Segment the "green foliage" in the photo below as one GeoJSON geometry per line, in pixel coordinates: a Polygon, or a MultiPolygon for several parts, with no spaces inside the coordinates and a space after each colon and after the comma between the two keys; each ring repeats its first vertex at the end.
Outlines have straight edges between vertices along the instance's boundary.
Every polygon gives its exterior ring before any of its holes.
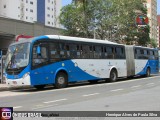
{"type": "Polygon", "coordinates": [[[151,38],[150,43],[152,47],[156,48],[157,47],[157,43],[155,39],[151,38]]]}
{"type": "Polygon", "coordinates": [[[143,28],[138,28],[135,24],[135,19],[138,14],[137,13],[146,14],[147,12],[146,8],[144,8],[142,1],[143,0],[81,0],[81,2],[75,2],[76,0],[71,4],[63,7],[59,18],[60,19],[60,23],[64,26],[65,30],[63,32],[65,35],[81,37],[85,37],[94,38],[94,36],[99,39],[107,39],[113,41],[122,42],[122,41],[126,43],[127,44],[131,44],[135,43],[139,45],[145,45],[149,43],[149,27],[143,28]]]}

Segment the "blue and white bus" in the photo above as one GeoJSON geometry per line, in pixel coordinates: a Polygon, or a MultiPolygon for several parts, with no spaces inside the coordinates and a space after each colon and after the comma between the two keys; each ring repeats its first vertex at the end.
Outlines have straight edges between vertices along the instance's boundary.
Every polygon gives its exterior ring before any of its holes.
{"type": "Polygon", "coordinates": [[[53,84],[57,88],[62,88],[67,86],[70,82],[88,81],[94,83],[102,79],[107,79],[112,82],[116,81],[118,77],[130,77],[138,75],[149,76],[154,73],[158,73],[158,51],[159,50],[145,47],[130,46],[118,44],[111,42],[103,40],[98,40],[83,38],[72,37],[53,35],[46,35],[28,39],[14,43],[9,46],[8,51],[6,58],[6,83],[9,85],[16,85],[14,86],[23,85],[30,85],[40,89],[49,84],[53,84]]]}

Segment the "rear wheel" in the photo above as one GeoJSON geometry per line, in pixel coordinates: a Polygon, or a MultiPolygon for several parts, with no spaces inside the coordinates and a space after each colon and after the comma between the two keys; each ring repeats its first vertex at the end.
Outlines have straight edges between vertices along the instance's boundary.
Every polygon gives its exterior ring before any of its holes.
{"type": "Polygon", "coordinates": [[[62,72],[58,73],[56,77],[55,86],[57,89],[62,88],[63,88],[67,87],[68,83],[68,78],[66,73],[62,72]]]}
{"type": "Polygon", "coordinates": [[[146,74],[145,76],[147,77],[150,77],[151,72],[149,67],[148,69],[147,67],[146,74]]]}
{"type": "Polygon", "coordinates": [[[117,78],[117,71],[113,69],[112,71],[111,69],[109,81],[112,82],[116,82],[117,78]]]}

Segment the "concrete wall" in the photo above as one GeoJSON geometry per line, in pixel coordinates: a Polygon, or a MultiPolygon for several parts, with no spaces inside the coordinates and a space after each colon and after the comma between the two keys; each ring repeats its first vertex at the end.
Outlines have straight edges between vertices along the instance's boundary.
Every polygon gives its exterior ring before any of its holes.
{"type": "Polygon", "coordinates": [[[44,35],[49,34],[56,35],[60,35],[60,33],[61,29],[52,27],[48,27],[41,24],[33,23],[24,22],[16,20],[4,18],[0,17],[0,33],[4,33],[18,35],[22,34],[27,35],[33,36],[44,35]]]}

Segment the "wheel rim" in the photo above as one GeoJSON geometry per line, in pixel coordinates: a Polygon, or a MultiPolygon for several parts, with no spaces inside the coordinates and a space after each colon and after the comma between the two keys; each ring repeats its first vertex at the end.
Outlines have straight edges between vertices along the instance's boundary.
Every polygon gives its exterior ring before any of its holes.
{"type": "Polygon", "coordinates": [[[147,76],[150,76],[150,71],[151,70],[147,69],[147,76]]]}
{"type": "Polygon", "coordinates": [[[116,80],[116,73],[114,72],[111,73],[111,78],[113,81],[116,80]]]}
{"type": "Polygon", "coordinates": [[[59,77],[57,81],[58,81],[58,83],[62,85],[63,84],[65,83],[65,78],[61,76],[62,77],[59,77]]]}

